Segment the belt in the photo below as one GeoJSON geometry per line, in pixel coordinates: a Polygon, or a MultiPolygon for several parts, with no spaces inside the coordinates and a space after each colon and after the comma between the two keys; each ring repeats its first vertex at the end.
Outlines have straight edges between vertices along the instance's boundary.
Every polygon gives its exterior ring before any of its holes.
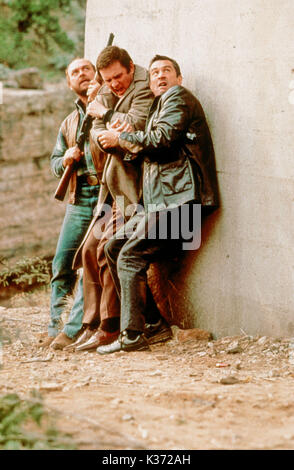
{"type": "Polygon", "coordinates": [[[86,183],[91,186],[95,186],[99,184],[99,180],[97,175],[95,174],[84,174],[79,176],[78,177],[78,182],[81,183],[86,183]]]}

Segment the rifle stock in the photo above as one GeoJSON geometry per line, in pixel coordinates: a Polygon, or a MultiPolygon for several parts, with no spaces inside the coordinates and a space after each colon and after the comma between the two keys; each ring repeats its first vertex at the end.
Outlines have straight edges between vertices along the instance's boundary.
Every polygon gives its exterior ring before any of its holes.
{"type": "Polygon", "coordinates": [[[74,168],[73,169],[74,164],[70,165],[68,165],[65,169],[63,174],[60,180],[57,188],[54,195],[54,198],[58,200],[63,201],[69,184],[74,168]]]}
{"type": "MultiPolygon", "coordinates": [[[[65,169],[54,194],[54,198],[58,200],[63,201],[73,172],[76,166],[74,162],[73,164],[67,166],[65,169]]],[[[76,144],[80,150],[83,150],[84,143],[88,137],[91,126],[94,118],[90,115],[86,114],[83,120],[80,132],[76,144]]],[[[110,32],[107,44],[107,46],[111,46],[114,38],[114,34],[110,32]]]]}
{"type": "MultiPolygon", "coordinates": [[[[76,168],[76,164],[72,163],[71,165],[66,166],[66,167],[60,180],[57,188],[54,195],[55,199],[63,201],[73,172],[76,168]]],[[[80,132],[78,138],[76,142],[76,146],[82,151],[84,146],[85,141],[87,138],[94,118],[90,115],[86,114],[83,120],[80,132]]]]}

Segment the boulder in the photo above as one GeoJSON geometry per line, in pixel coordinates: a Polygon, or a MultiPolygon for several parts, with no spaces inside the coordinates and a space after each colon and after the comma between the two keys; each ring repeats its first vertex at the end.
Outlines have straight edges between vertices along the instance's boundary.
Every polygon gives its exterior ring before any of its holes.
{"type": "Polygon", "coordinates": [[[14,80],[18,83],[19,88],[30,89],[42,89],[43,87],[43,80],[40,74],[40,73],[39,69],[35,67],[30,67],[32,68],[27,68],[16,71],[13,75],[14,80]]]}

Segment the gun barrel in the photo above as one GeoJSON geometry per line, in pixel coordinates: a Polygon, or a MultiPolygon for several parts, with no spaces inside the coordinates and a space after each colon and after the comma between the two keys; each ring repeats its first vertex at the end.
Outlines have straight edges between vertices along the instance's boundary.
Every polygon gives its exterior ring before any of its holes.
{"type": "Polygon", "coordinates": [[[114,35],[115,34],[111,33],[110,32],[107,44],[107,47],[112,45],[114,37],[114,35]]]}

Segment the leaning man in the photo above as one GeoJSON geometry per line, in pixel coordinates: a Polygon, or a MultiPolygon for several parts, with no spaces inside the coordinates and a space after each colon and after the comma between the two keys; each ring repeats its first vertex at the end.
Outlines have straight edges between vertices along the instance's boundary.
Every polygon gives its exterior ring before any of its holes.
{"type": "MultiPolygon", "coordinates": [[[[157,55],[152,59],[149,69],[150,87],[155,97],[149,113],[144,131],[126,132],[105,131],[99,137],[100,144],[105,148],[119,145],[123,149],[129,151],[128,159],[135,161],[139,159],[143,162],[143,206],[115,235],[105,246],[105,251],[112,275],[121,294],[121,317],[120,334],[117,340],[110,344],[97,347],[97,353],[105,354],[121,351],[145,350],[150,348],[144,332],[146,308],[147,270],[151,262],[159,258],[163,254],[174,253],[181,241],[180,237],[173,239],[174,226],[170,228],[168,243],[156,230],[161,221],[167,211],[173,214],[184,206],[192,209],[192,217],[194,208],[208,208],[212,210],[218,206],[218,194],[214,155],[212,141],[203,110],[199,102],[191,92],[182,86],[182,78],[179,66],[176,61],[168,57],[157,55]]],[[[184,219],[181,223],[187,224],[190,219],[184,219]]]]}

